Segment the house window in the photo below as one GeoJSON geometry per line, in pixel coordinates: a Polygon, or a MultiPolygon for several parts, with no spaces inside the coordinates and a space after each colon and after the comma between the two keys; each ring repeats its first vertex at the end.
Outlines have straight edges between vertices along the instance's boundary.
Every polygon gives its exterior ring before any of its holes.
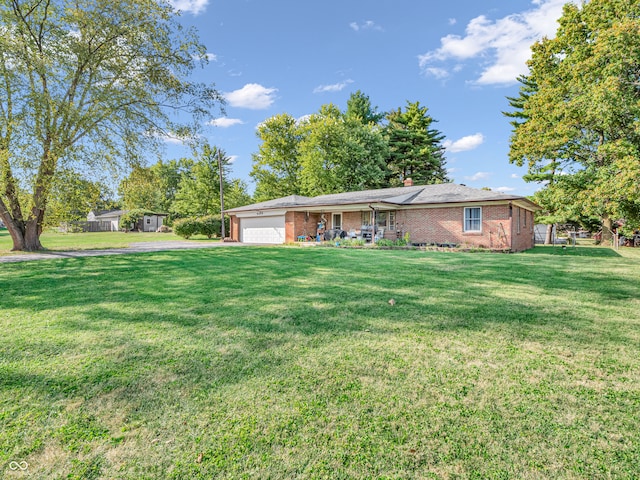
{"type": "Polygon", "coordinates": [[[148,226],[151,222],[150,218],[147,218],[146,220],[146,224],[148,224],[148,226]]]}
{"type": "MultiPolygon", "coordinates": [[[[395,229],[396,217],[396,211],[376,211],[375,215],[376,217],[376,226],[379,228],[389,229],[391,230],[395,229]]],[[[371,226],[372,222],[371,217],[373,212],[362,211],[362,226],[371,226]]]]}
{"type": "Polygon", "coordinates": [[[332,216],[332,221],[333,229],[342,229],[342,214],[340,213],[335,214],[335,212],[332,216]]]}
{"type": "Polygon", "coordinates": [[[482,216],[482,211],[481,207],[464,207],[464,232],[481,232],[482,216]]]}
{"type": "Polygon", "coordinates": [[[521,208],[518,207],[518,212],[516,224],[517,233],[520,234],[521,228],[521,208]]]}
{"type": "Polygon", "coordinates": [[[523,218],[524,224],[525,229],[527,225],[527,220],[528,212],[526,209],[524,212],[524,220],[523,218]]]}
{"type": "Polygon", "coordinates": [[[387,228],[388,218],[388,212],[381,211],[376,213],[376,226],[379,228],[387,228]]]}

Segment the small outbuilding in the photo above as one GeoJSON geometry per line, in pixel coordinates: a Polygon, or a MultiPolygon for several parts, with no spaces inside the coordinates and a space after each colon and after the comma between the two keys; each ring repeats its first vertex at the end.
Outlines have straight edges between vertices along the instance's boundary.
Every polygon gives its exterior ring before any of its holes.
{"type": "MultiPolygon", "coordinates": [[[[111,210],[97,213],[91,211],[87,217],[87,222],[99,222],[103,223],[107,222],[109,227],[108,230],[117,231],[124,227],[121,223],[121,217],[129,211],[125,210],[111,210]]],[[[132,229],[145,232],[156,232],[163,224],[167,214],[161,213],[155,213],[147,212],[132,229]]]]}

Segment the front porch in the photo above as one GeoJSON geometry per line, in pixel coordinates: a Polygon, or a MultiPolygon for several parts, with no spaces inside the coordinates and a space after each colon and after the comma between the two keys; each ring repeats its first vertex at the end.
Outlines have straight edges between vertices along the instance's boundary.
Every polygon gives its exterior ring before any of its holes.
{"type": "Polygon", "coordinates": [[[339,239],[361,239],[371,243],[372,234],[376,241],[383,238],[394,239],[402,237],[403,232],[396,230],[396,211],[358,210],[355,211],[288,212],[285,221],[286,239],[287,243],[300,242],[319,242],[339,239]]]}

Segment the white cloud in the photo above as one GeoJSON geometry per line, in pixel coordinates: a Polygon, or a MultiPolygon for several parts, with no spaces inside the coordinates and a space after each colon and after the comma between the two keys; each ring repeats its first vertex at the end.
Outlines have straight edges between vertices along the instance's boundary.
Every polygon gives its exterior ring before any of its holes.
{"type": "Polygon", "coordinates": [[[426,73],[436,78],[437,79],[443,79],[449,77],[449,73],[446,69],[438,67],[429,67],[425,69],[426,73]]]}
{"type": "Polygon", "coordinates": [[[501,192],[503,193],[515,191],[516,189],[512,187],[503,186],[501,187],[495,187],[497,188],[491,187],[491,190],[501,192]]]}
{"type": "Polygon", "coordinates": [[[213,119],[207,123],[209,125],[223,128],[227,128],[235,125],[244,124],[243,120],[238,119],[225,117],[213,119]]]}
{"type": "Polygon", "coordinates": [[[306,114],[296,118],[296,125],[300,125],[309,121],[312,116],[312,114],[306,114]]]}
{"type": "Polygon", "coordinates": [[[217,55],[216,55],[212,53],[206,53],[202,55],[193,55],[193,59],[197,61],[201,60],[209,62],[217,61],[217,55]]]}
{"type": "Polygon", "coordinates": [[[455,141],[447,140],[443,142],[443,146],[444,146],[446,150],[452,153],[460,152],[472,150],[476,148],[481,145],[484,141],[484,137],[482,133],[476,133],[476,134],[463,137],[455,141]]]}
{"type": "Polygon", "coordinates": [[[197,15],[203,12],[206,8],[210,0],[170,0],[171,5],[173,6],[175,10],[181,11],[186,13],[190,13],[194,15],[197,15]]]}
{"type": "Polygon", "coordinates": [[[374,22],[370,20],[368,20],[363,23],[359,24],[355,22],[350,23],[350,28],[357,32],[359,31],[368,30],[383,31],[383,28],[378,25],[374,22]]]}
{"type": "Polygon", "coordinates": [[[349,79],[344,81],[336,84],[328,85],[321,85],[317,87],[313,90],[313,93],[336,92],[342,91],[348,85],[353,83],[353,80],[349,79]]]}
{"type": "Polygon", "coordinates": [[[184,145],[185,143],[185,139],[184,139],[177,137],[166,135],[162,135],[157,138],[163,139],[161,140],[168,144],[179,145],[184,145]]]}
{"type": "Polygon", "coordinates": [[[520,177],[519,175],[514,173],[515,174],[511,174],[510,177],[510,178],[515,179],[521,178],[520,177]]]}
{"type": "Polygon", "coordinates": [[[476,172],[474,175],[470,176],[465,176],[464,179],[470,181],[486,180],[487,179],[491,176],[491,173],[487,172],[476,172]]]}
{"type": "Polygon", "coordinates": [[[258,84],[251,83],[246,85],[240,89],[224,94],[225,98],[231,106],[235,107],[252,109],[256,110],[267,109],[273,104],[275,100],[274,95],[277,90],[276,88],[267,88],[258,84]]]}
{"type": "Polygon", "coordinates": [[[233,164],[239,157],[238,155],[231,155],[226,157],[228,161],[229,164],[233,164]]]}
{"type": "Polygon", "coordinates": [[[557,20],[562,15],[562,7],[568,0],[533,0],[535,7],[522,13],[513,14],[497,20],[491,20],[483,15],[473,18],[467,25],[464,36],[451,34],[441,38],[441,47],[419,56],[419,65],[426,75],[433,75],[433,65],[440,62],[468,60],[478,58],[485,59],[482,72],[475,82],[479,84],[508,84],[515,83],[518,76],[527,72],[526,62],[530,57],[530,48],[533,43],[543,37],[553,37],[558,27],[557,20]]]}
{"type": "Polygon", "coordinates": [[[457,19],[455,18],[449,18],[448,20],[448,24],[451,26],[455,25],[457,23],[457,19]]]}

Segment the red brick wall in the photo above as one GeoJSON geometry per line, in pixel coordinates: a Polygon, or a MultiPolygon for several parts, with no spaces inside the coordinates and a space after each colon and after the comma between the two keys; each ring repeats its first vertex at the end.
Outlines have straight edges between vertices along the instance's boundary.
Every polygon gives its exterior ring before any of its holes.
{"type": "Polygon", "coordinates": [[[482,227],[481,232],[463,232],[464,214],[464,206],[425,209],[403,210],[398,211],[397,216],[398,229],[402,230],[402,234],[409,232],[411,243],[453,243],[484,248],[522,250],[533,245],[531,240],[529,245],[521,233],[520,241],[517,245],[511,246],[512,228],[508,205],[500,205],[488,206],[484,205],[482,209],[482,227]]]}
{"type": "MultiPolygon", "coordinates": [[[[311,236],[315,241],[317,230],[317,226],[321,215],[317,213],[295,212],[287,212],[285,215],[285,243],[291,243],[297,241],[298,236],[311,236]]],[[[326,219],[331,217],[325,214],[326,219]]]]}
{"type": "Polygon", "coordinates": [[[511,249],[514,251],[521,251],[534,247],[534,229],[533,212],[527,210],[516,206],[513,207],[512,232],[512,236],[513,240],[511,249]],[[521,227],[518,230],[518,219],[521,227]]]}
{"type": "Polygon", "coordinates": [[[342,213],[342,229],[348,232],[351,230],[360,231],[362,224],[362,215],[360,211],[355,212],[346,212],[342,213]]]}
{"type": "MultiPolygon", "coordinates": [[[[510,218],[510,205],[484,205],[482,209],[482,231],[478,233],[474,232],[463,232],[464,210],[463,206],[404,210],[397,210],[396,215],[396,228],[403,234],[409,232],[411,243],[449,243],[495,249],[509,249],[513,251],[521,251],[534,247],[533,222],[533,212],[513,206],[511,212],[514,218],[510,218]],[[520,213],[520,231],[517,230],[517,217],[520,213]]],[[[285,243],[295,242],[298,236],[308,235],[315,239],[317,225],[322,214],[301,212],[287,212],[285,216],[285,243]]],[[[342,228],[347,231],[353,229],[359,231],[361,227],[361,212],[342,212],[342,228]]],[[[230,236],[235,240],[240,240],[239,219],[231,214],[230,236]]],[[[331,211],[324,214],[328,224],[326,228],[331,228],[331,211]]],[[[395,239],[395,231],[385,231],[385,237],[395,239]]]]}
{"type": "Polygon", "coordinates": [[[232,240],[236,241],[240,241],[239,227],[240,221],[237,216],[233,215],[230,215],[230,230],[229,235],[232,240]]]}

